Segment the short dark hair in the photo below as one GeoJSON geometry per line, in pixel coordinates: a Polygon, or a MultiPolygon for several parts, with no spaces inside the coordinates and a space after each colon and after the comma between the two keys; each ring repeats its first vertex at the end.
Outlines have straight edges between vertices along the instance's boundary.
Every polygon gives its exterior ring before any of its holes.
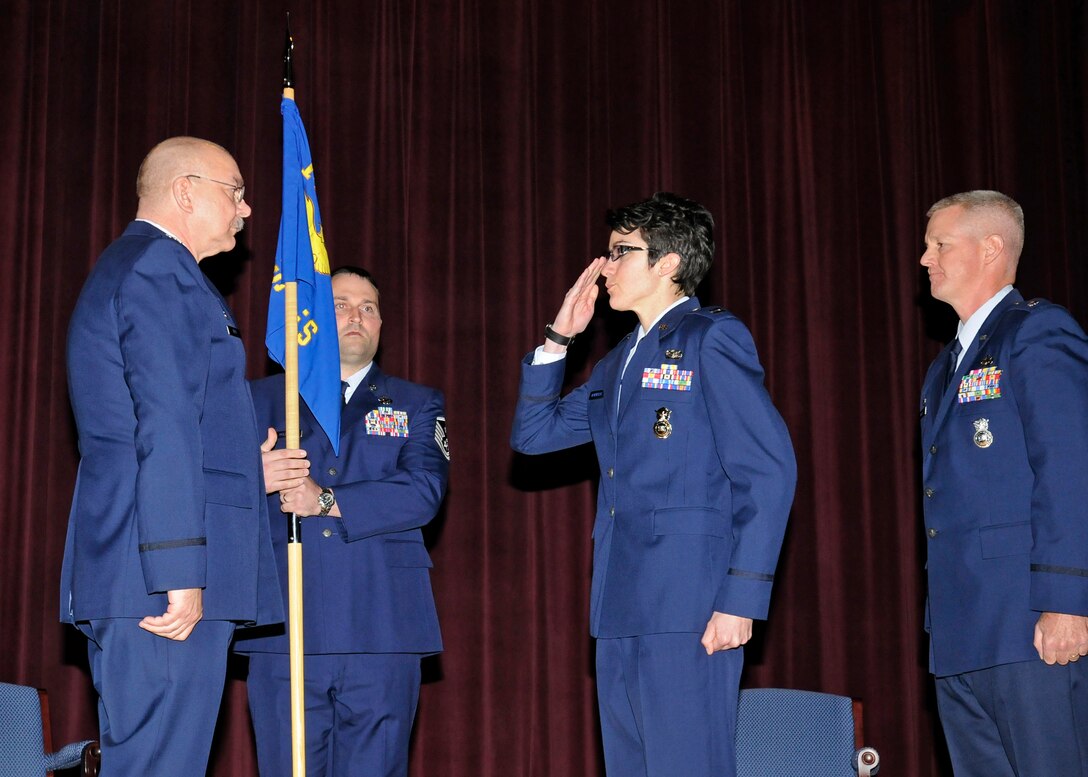
{"type": "Polygon", "coordinates": [[[677,253],[681,260],[676,273],[671,280],[679,285],[684,294],[691,296],[712,265],[714,248],[713,235],[714,222],[711,213],[697,202],[666,192],[658,192],[647,200],[607,211],[606,221],[613,230],[626,234],[639,230],[649,249],[649,262],[652,266],[663,256],[669,253],[677,253]]]}
{"type": "Polygon", "coordinates": [[[357,276],[370,282],[378,293],[380,299],[380,290],[374,278],[369,271],[361,267],[349,265],[344,265],[334,270],[330,276],[330,280],[338,275],[349,274],[357,276]]]}

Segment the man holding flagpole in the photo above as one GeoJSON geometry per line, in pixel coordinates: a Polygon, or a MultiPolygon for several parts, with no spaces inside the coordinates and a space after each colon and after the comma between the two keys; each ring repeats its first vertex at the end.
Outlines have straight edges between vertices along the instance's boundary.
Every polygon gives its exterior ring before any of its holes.
{"type": "Polygon", "coordinates": [[[441,392],[384,375],[373,362],[379,343],[381,320],[377,286],[367,271],[345,267],[330,275],[308,141],[291,88],[286,88],[280,105],[284,121],[283,208],[269,310],[267,348],[286,373],[252,384],[258,419],[270,432],[262,449],[270,514],[280,509],[290,520],[271,524],[284,599],[291,603],[287,630],[256,632],[236,642],[235,649],[251,655],[248,687],[261,775],[364,775],[368,777],[407,776],[408,747],[419,691],[421,657],[443,649],[429,579],[430,560],[419,529],[436,515],[445,492],[449,462],[441,392]],[[301,551],[304,536],[309,547],[304,564],[301,551]]]}
{"type": "MultiPolygon", "coordinates": [[[[370,777],[407,776],[409,740],[418,700],[421,657],[443,649],[429,577],[431,562],[420,531],[437,513],[445,492],[449,466],[443,398],[439,391],[384,374],[374,361],[382,325],[378,290],[370,274],[359,267],[341,267],[331,279],[339,342],[339,372],[345,386],[338,454],[307,406],[300,407],[302,451],[282,447],[284,377],[280,374],[252,384],[258,420],[270,429],[263,450],[269,509],[302,516],[306,556],[304,571],[306,773],[309,777],[359,775],[370,777]]],[[[289,775],[290,742],[288,641],[281,631],[271,636],[241,641],[235,647],[251,654],[248,688],[261,776],[289,775]]],[[[274,522],[272,534],[285,592],[287,531],[274,522]]]]}

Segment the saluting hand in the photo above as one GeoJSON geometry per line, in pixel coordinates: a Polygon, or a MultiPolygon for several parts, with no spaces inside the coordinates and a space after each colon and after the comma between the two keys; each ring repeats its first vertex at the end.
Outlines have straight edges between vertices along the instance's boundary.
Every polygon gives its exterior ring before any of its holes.
{"type": "MultiPolygon", "coordinates": [[[[572,337],[583,332],[592,318],[599,291],[597,281],[606,262],[608,261],[606,257],[598,257],[589,264],[566,294],[562,304],[552,324],[552,328],[557,334],[572,337]]],[[[543,348],[547,352],[559,352],[565,350],[565,346],[561,346],[547,339],[543,348]]]]}

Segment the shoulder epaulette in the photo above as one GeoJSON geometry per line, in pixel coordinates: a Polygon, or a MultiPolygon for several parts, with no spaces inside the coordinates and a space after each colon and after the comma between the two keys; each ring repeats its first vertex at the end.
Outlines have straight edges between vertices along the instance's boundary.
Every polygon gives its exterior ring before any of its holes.
{"type": "Polygon", "coordinates": [[[1039,297],[1028,300],[1020,301],[1013,303],[1013,307],[1032,309],[1048,301],[1043,298],[1037,298],[1039,297]]]}
{"type": "Polygon", "coordinates": [[[713,317],[720,314],[724,314],[730,312],[723,306],[718,305],[714,306],[706,306],[695,309],[689,312],[707,317],[713,317]]]}

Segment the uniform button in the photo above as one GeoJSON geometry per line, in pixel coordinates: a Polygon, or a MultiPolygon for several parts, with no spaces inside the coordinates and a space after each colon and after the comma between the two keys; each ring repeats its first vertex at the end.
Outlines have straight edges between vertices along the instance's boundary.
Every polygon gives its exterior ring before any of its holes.
{"type": "Polygon", "coordinates": [[[327,528],[322,531],[322,535],[327,538],[331,537],[333,533],[331,529],[327,528]]]}
{"type": "Polygon", "coordinates": [[[935,538],[938,534],[938,530],[934,528],[930,528],[927,533],[930,538],[935,538]]]}
{"type": "Polygon", "coordinates": [[[926,488],[924,492],[925,496],[928,498],[932,498],[934,494],[935,493],[933,488],[926,488]]]}
{"type": "Polygon", "coordinates": [[[612,507],[610,509],[610,517],[614,517],[615,513],[615,509],[616,508],[612,507]]]}
{"type": "Polygon", "coordinates": [[[337,475],[337,469],[334,467],[330,467],[327,471],[329,475],[333,476],[337,475]]]}
{"type": "Polygon", "coordinates": [[[931,445],[929,449],[929,453],[934,455],[937,451],[937,446],[935,445],[931,445]]]}
{"type": "Polygon", "coordinates": [[[610,466],[608,470],[607,469],[607,474],[609,478],[613,478],[614,476],[614,469],[610,466]]]}

